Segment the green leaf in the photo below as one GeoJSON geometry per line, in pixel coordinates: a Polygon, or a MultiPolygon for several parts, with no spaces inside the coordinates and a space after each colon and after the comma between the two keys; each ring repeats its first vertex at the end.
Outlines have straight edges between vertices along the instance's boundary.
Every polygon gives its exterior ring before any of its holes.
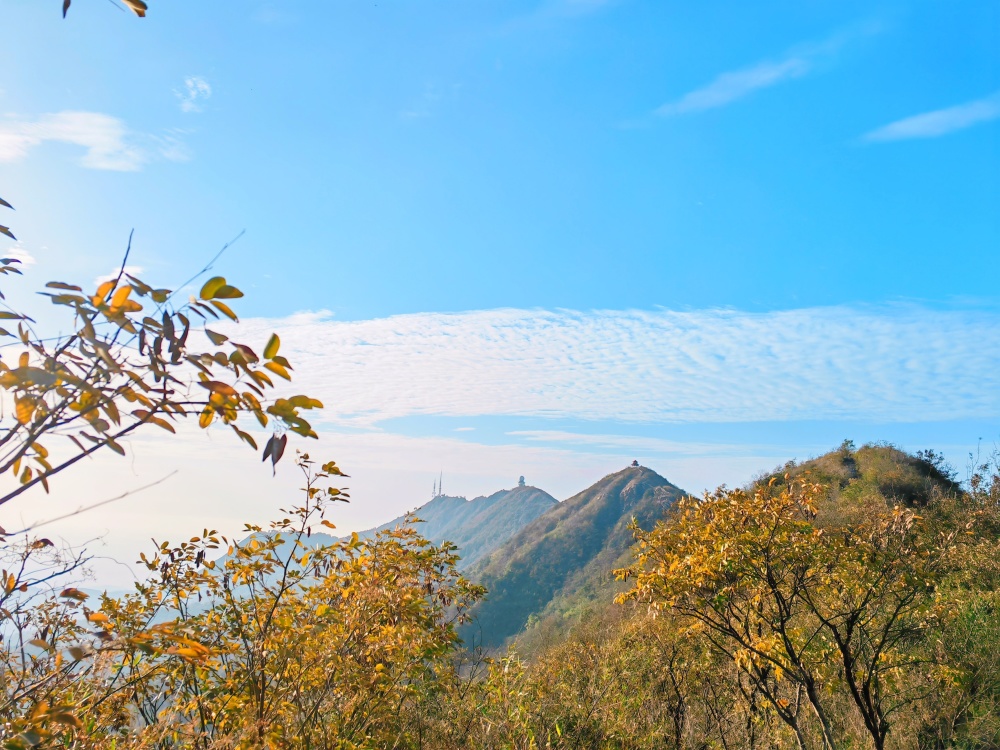
{"type": "Polygon", "coordinates": [[[259,361],[259,359],[254,351],[248,346],[241,344],[232,344],[235,348],[242,356],[245,363],[255,363],[259,361]]]}
{"type": "Polygon", "coordinates": [[[151,287],[130,274],[125,273],[125,276],[130,282],[136,292],[141,295],[144,296],[148,294],[152,291],[151,287]]]}
{"type": "Polygon", "coordinates": [[[240,298],[244,296],[242,292],[237,288],[227,284],[226,284],[215,291],[213,298],[216,299],[229,299],[240,298]]]}
{"type": "Polygon", "coordinates": [[[266,359],[272,359],[277,355],[280,344],[280,340],[277,334],[272,334],[269,339],[263,351],[263,357],[266,359]]]}
{"type": "Polygon", "coordinates": [[[210,330],[206,328],[205,332],[208,337],[214,345],[218,346],[228,341],[228,337],[224,335],[210,330]]]}
{"type": "Polygon", "coordinates": [[[323,408],[323,404],[319,400],[303,395],[297,395],[291,397],[289,400],[292,405],[299,408],[309,409],[318,408],[323,408]]]}
{"type": "Polygon", "coordinates": [[[258,448],[257,444],[252,436],[236,427],[236,425],[231,425],[232,428],[240,438],[246,442],[255,450],[258,448]]]}
{"type": "Polygon", "coordinates": [[[199,385],[215,393],[219,393],[225,396],[234,398],[238,397],[237,391],[231,386],[223,382],[212,380],[206,380],[199,382],[199,385]]]}
{"type": "Polygon", "coordinates": [[[211,302],[212,306],[213,306],[233,321],[238,322],[238,319],[236,315],[228,306],[221,302],[213,299],[211,302]]]}
{"type": "Polygon", "coordinates": [[[67,305],[71,306],[75,304],[81,304],[86,302],[85,298],[79,295],[63,294],[48,294],[42,293],[46,296],[50,296],[52,303],[58,305],[67,305]]]}
{"type": "Polygon", "coordinates": [[[283,378],[290,381],[291,377],[286,368],[276,362],[270,361],[264,364],[265,368],[273,372],[283,378]]]}
{"type": "Polygon", "coordinates": [[[199,293],[200,298],[204,300],[210,300],[214,298],[217,291],[226,285],[226,281],[224,277],[220,276],[216,276],[206,281],[199,293]]]}

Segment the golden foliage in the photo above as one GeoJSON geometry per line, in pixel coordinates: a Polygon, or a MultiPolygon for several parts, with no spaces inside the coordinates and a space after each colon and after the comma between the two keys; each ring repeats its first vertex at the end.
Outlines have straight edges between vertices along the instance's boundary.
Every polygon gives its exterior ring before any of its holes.
{"type": "Polygon", "coordinates": [[[23,610],[21,636],[34,635],[28,651],[4,648],[7,691],[0,713],[8,728],[1,731],[8,747],[25,748],[48,744],[86,748],[314,747],[319,748],[389,747],[408,742],[410,708],[448,684],[457,640],[454,625],[482,592],[455,573],[457,558],[453,546],[436,547],[407,529],[311,547],[311,527],[322,524],[328,505],[346,495],[325,481],[342,473],[332,461],[317,469],[306,454],[296,460],[305,475],[304,501],[266,529],[247,525],[248,539],[235,543],[210,530],[177,545],[163,543],[141,560],[152,576],[132,594],[118,598],[103,596],[98,611],[88,610],[86,594],[70,589],[23,610]]]}

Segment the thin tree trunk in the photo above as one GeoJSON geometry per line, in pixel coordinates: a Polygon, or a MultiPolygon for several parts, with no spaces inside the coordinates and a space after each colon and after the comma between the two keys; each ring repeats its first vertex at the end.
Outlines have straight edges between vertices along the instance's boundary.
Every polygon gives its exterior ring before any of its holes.
{"type": "Polygon", "coordinates": [[[832,729],[829,721],[821,705],[815,683],[811,678],[805,682],[806,693],[810,703],[816,714],[821,724],[823,735],[823,747],[827,750],[836,750],[836,746],[832,734],[832,729]]]}

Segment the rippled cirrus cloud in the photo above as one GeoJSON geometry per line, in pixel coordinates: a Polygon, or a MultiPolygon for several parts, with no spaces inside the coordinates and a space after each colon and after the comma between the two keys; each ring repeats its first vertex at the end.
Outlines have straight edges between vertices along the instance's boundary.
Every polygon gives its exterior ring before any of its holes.
{"type": "Polygon", "coordinates": [[[916,306],[877,307],[828,307],[761,313],[720,310],[689,311],[591,311],[500,309],[449,314],[424,313],[340,323],[327,313],[304,313],[281,319],[244,320],[240,340],[263,340],[272,329],[281,333],[283,351],[297,367],[296,387],[325,401],[325,420],[372,425],[387,419],[419,415],[466,416],[501,415],[547,416],[633,422],[713,422],[862,419],[872,422],[914,422],[1000,415],[1000,314],[981,310],[937,310],[916,306]]]}

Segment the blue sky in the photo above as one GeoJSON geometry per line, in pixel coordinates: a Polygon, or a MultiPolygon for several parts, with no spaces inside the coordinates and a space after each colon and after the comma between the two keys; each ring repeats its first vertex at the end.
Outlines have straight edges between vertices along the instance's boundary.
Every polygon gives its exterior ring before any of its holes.
{"type": "MultiPolygon", "coordinates": [[[[635,455],[690,490],[742,481],[777,462],[822,452],[846,437],[941,449],[963,466],[967,450],[1000,437],[997,277],[1000,259],[1000,4],[978,2],[708,2],[561,0],[506,2],[152,2],[148,18],[139,20],[105,2],[77,0],[63,22],[56,1],[10,0],[0,10],[6,38],[0,57],[0,195],[18,208],[7,216],[20,241],[6,248],[33,260],[25,287],[53,278],[88,282],[116,266],[131,228],[136,229],[132,263],[160,285],[181,284],[234,235],[247,231],[215,267],[249,293],[241,310],[251,330],[277,329],[296,344],[302,380],[327,403],[324,445],[355,473],[357,507],[345,512],[346,526],[376,522],[423,499],[438,469],[455,478],[449,489],[472,496],[524,474],[563,498],[635,455]]],[[[179,460],[162,496],[184,494],[208,472],[179,460]]],[[[175,468],[155,445],[122,486],[175,468]]],[[[245,487],[265,513],[272,491],[256,480],[245,487]]]]}

